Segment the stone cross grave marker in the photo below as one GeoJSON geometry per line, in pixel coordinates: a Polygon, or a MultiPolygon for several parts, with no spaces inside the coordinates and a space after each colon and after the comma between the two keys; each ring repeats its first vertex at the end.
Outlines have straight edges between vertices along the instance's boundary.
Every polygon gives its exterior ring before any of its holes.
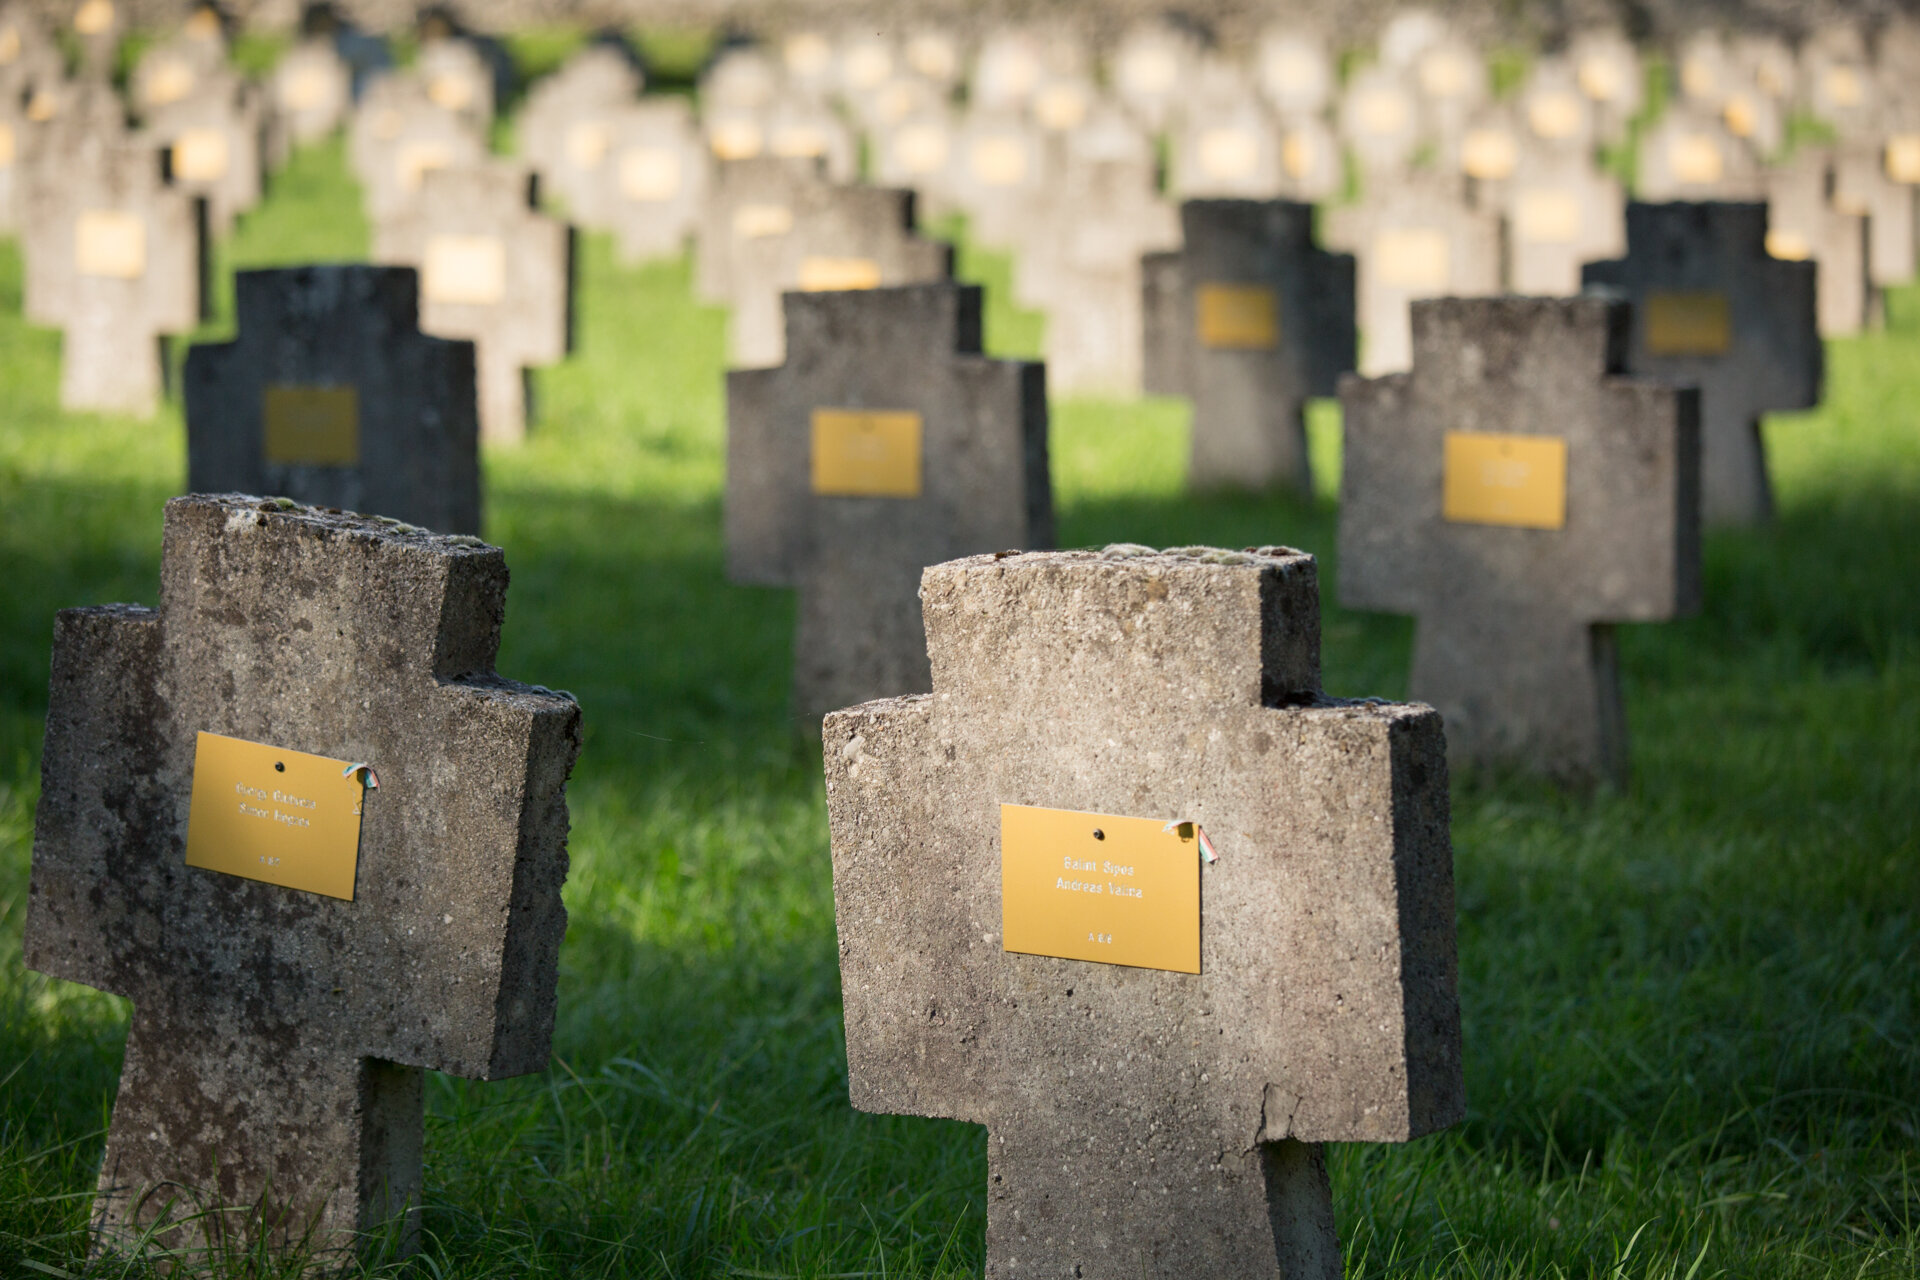
{"type": "Polygon", "coordinates": [[[1510,292],[1526,296],[1569,296],[1579,292],[1581,267],[1587,262],[1615,256],[1624,251],[1624,194],[1618,180],[1598,169],[1583,151],[1523,145],[1501,195],[1505,220],[1506,280],[1510,292]]]}
{"type": "Polygon", "coordinates": [[[1594,104],[1596,135],[1606,142],[1617,142],[1626,138],[1631,120],[1639,113],[1645,90],[1645,77],[1635,45],[1619,30],[1593,29],[1574,35],[1566,53],[1582,93],[1594,104]]]}
{"type": "Polygon", "coordinates": [[[609,116],[609,154],[599,176],[605,189],[600,197],[613,230],[619,259],[629,264],[656,257],[678,257],[697,227],[709,186],[710,160],[693,122],[690,107],[682,97],[656,97],[622,107],[609,116]]]}
{"type": "Polygon", "coordinates": [[[1339,538],[1342,605],[1417,615],[1410,695],[1441,710],[1453,759],[1521,765],[1576,783],[1625,782],[1628,760],[1613,622],[1665,620],[1697,609],[1700,586],[1698,393],[1622,376],[1630,310],[1625,302],[1588,298],[1425,301],[1414,305],[1415,361],[1412,373],[1342,384],[1346,428],[1339,538]]]}
{"type": "Polygon", "coordinates": [[[63,408],[151,414],[164,388],[164,336],[189,331],[201,318],[205,225],[193,200],[163,185],[159,155],[113,133],[92,130],[59,134],[69,145],[43,147],[30,188],[25,222],[26,314],[31,321],[63,329],[61,400],[63,408]]]}
{"type": "Polygon", "coordinates": [[[203,78],[224,68],[229,53],[219,11],[203,6],[171,37],[146,48],[140,56],[128,81],[129,98],[141,114],[187,99],[204,89],[203,78]]]}
{"type": "Polygon", "coordinates": [[[418,278],[410,267],[324,265],[236,273],[238,336],[230,343],[197,345],[188,354],[184,378],[189,492],[269,492],[314,505],[386,516],[444,533],[478,535],[481,505],[474,344],[427,336],[418,331],[418,278]]]}
{"type": "Polygon", "coordinates": [[[1482,296],[1498,292],[1501,284],[1500,222],[1496,210],[1468,207],[1452,182],[1430,176],[1394,185],[1360,203],[1333,210],[1327,220],[1328,243],[1354,253],[1358,260],[1358,318],[1363,340],[1359,368],[1368,375],[1405,370],[1412,362],[1409,304],[1415,299],[1445,296],[1482,296]]]}
{"type": "Polygon", "coordinates": [[[1010,249],[1019,239],[1033,203],[1049,182],[1045,149],[1039,130],[1015,110],[974,106],[957,129],[946,187],[948,196],[967,214],[970,238],[984,247],[1010,249]]]}
{"type": "Polygon", "coordinates": [[[1844,145],[1837,152],[1834,175],[1833,204],[1842,211],[1866,216],[1868,223],[1870,281],[1878,288],[1905,284],[1912,280],[1920,263],[1920,239],[1915,230],[1920,221],[1920,129],[1891,132],[1882,140],[1844,145]]]}
{"type": "Polygon", "coordinates": [[[1359,69],[1340,101],[1339,125],[1366,184],[1392,183],[1402,175],[1424,135],[1418,101],[1403,72],[1391,67],[1377,65],[1359,69]]]}
{"type": "Polygon", "coordinates": [[[487,1080],[542,1070],[549,1056],[567,864],[565,783],[579,746],[579,709],[571,698],[494,675],[508,574],[499,549],[382,521],[238,495],[178,497],[167,504],[159,610],[116,604],[59,614],[24,944],[30,968],[127,997],[135,1005],[94,1211],[104,1245],[117,1248],[202,1208],[219,1211],[156,1237],[179,1247],[196,1232],[283,1248],[306,1237],[321,1254],[352,1248],[357,1233],[401,1225],[403,1242],[417,1234],[423,1133],[422,1067],[487,1080]]]}
{"type": "Polygon", "coordinates": [[[308,38],[287,51],[275,68],[271,82],[275,156],[283,161],[294,143],[313,143],[333,133],[345,118],[352,101],[352,77],[350,68],[336,50],[332,39],[308,38]]]}
{"type": "Polygon", "coordinates": [[[1183,201],[1200,198],[1273,198],[1285,184],[1280,134],[1265,104],[1257,98],[1253,89],[1237,76],[1221,75],[1201,79],[1178,132],[1171,139],[1171,170],[1168,183],[1169,193],[1183,201]]]}
{"type": "Polygon", "coordinates": [[[736,206],[731,251],[732,311],[729,328],[731,360],[738,367],[770,367],[784,360],[786,331],[780,299],[785,291],[848,291],[931,282],[952,276],[953,246],[917,235],[914,194],[907,190],[801,182],[794,190],[788,229],[775,231],[777,206],[736,206]],[[768,219],[764,227],[749,224],[754,215],[768,219]]]}
{"type": "Polygon", "coordinates": [[[1813,261],[1816,265],[1816,313],[1822,337],[1851,336],[1866,328],[1876,300],[1868,269],[1868,219],[1864,214],[1836,208],[1833,200],[1835,159],[1831,149],[1807,145],[1767,172],[1767,250],[1772,257],[1790,261],[1813,261]]]}
{"type": "Polygon", "coordinates": [[[262,103],[256,90],[235,74],[222,70],[203,74],[197,90],[189,96],[148,110],[141,136],[168,153],[167,172],[170,186],[207,201],[209,231],[220,238],[229,235],[238,216],[259,204],[263,191],[265,128],[262,103]]]}
{"type": "Polygon", "coordinates": [[[1656,125],[1642,138],[1638,150],[1636,194],[1643,200],[1652,201],[1752,199],[1762,195],[1765,184],[1757,158],[1745,142],[1729,133],[1718,118],[1692,107],[1671,103],[1656,125]]]}
{"type": "Polygon", "coordinates": [[[695,296],[706,302],[725,306],[733,301],[735,287],[734,268],[737,241],[762,240],[788,236],[794,226],[794,211],[804,191],[826,181],[819,161],[755,156],[750,159],[718,162],[711,171],[711,192],[697,225],[694,283],[695,296]]]}
{"type": "Polygon", "coordinates": [[[788,360],[781,368],[729,372],[726,523],[729,574],[735,581],[799,588],[792,708],[811,730],[825,711],[873,697],[926,691],[929,677],[916,590],[923,567],[962,554],[1052,543],[1044,366],[981,355],[981,289],[943,282],[867,291],[787,294],[788,360]]]}
{"type": "Polygon", "coordinates": [[[601,231],[613,225],[610,198],[616,189],[605,179],[613,142],[613,116],[637,98],[643,79],[630,56],[606,43],[590,45],[554,74],[535,83],[515,122],[518,151],[541,177],[542,190],[563,200],[569,217],[575,225],[601,231]]]}
{"type": "Polygon", "coordinates": [[[1188,483],[1196,487],[1284,485],[1311,492],[1303,413],[1308,397],[1335,394],[1339,375],[1355,366],[1355,262],[1350,255],[1328,253],[1314,244],[1312,206],[1284,201],[1207,200],[1186,202],[1181,209],[1183,250],[1164,258],[1171,266],[1148,265],[1146,310],[1161,321],[1148,328],[1146,366],[1155,373],[1149,391],[1190,397],[1194,407],[1188,483]]]}
{"type": "Polygon", "coordinates": [[[864,1111],[943,1117],[987,1126],[987,1276],[1337,1280],[1343,1265],[1320,1143],[1407,1141],[1458,1121],[1464,1113],[1445,750],[1439,717],[1428,707],[1330,700],[1319,689],[1319,607],[1313,559],[1284,547],[1250,553],[1132,548],[971,558],[928,568],[922,582],[933,695],[873,702],[826,718],[824,752],[852,1103],[864,1111]]]}
{"type": "Polygon", "coordinates": [[[1635,304],[1626,368],[1631,372],[1701,389],[1702,511],[1707,524],[1751,524],[1771,517],[1772,502],[1758,417],[1767,411],[1807,408],[1819,402],[1824,376],[1824,351],[1816,325],[1816,269],[1811,262],[1782,262],[1766,252],[1766,206],[1754,203],[1629,204],[1627,208],[1627,257],[1585,266],[1583,283],[1619,290],[1635,304]]]}
{"type": "Polygon", "coordinates": [[[427,172],[414,205],[375,228],[374,258],[380,262],[417,267],[420,273],[420,329],[441,337],[470,339],[475,345],[481,438],[492,443],[523,440],[529,419],[527,368],[560,362],[571,348],[573,242],[570,227],[535,210],[534,180],[523,166],[498,161],[476,166],[427,172]]]}
{"type": "Polygon", "coordinates": [[[361,184],[367,216],[376,225],[405,211],[418,198],[425,174],[441,169],[478,166],[488,161],[487,144],[475,126],[456,113],[432,103],[413,79],[385,73],[371,81],[355,112],[350,129],[350,159],[361,184]]]}

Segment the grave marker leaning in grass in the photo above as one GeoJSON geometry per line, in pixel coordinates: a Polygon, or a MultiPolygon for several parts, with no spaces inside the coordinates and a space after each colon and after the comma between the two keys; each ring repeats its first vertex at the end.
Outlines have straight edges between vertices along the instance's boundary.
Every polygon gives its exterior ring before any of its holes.
{"type": "Polygon", "coordinates": [[[1339,535],[1342,605],[1418,615],[1410,694],[1440,709],[1453,759],[1514,764],[1580,783],[1626,780],[1628,757],[1612,622],[1665,620],[1699,607],[1699,393],[1622,377],[1628,306],[1615,300],[1504,299],[1423,301],[1414,305],[1415,364],[1411,374],[1342,382],[1345,439],[1339,535]]]}
{"type": "Polygon", "coordinates": [[[876,290],[786,294],[789,358],[781,368],[729,372],[726,513],[729,576],[737,581],[799,588],[792,707],[810,730],[826,710],[877,697],[925,691],[929,678],[917,588],[924,567],[962,554],[1050,544],[1053,534],[1043,365],[983,357],[980,288],[942,282],[876,290]]]}
{"type": "Polygon", "coordinates": [[[870,703],[826,717],[824,751],[852,1103],[863,1110],[952,1118],[988,1126],[987,1276],[1329,1280],[1343,1268],[1320,1143],[1406,1141],[1458,1121],[1464,1113],[1446,760],[1439,716],[1428,707],[1334,701],[1319,690],[1319,603],[1313,559],[1284,547],[1251,552],[1109,550],[977,557],[928,568],[922,580],[933,694],[870,703]]]}
{"type": "Polygon", "coordinates": [[[1194,402],[1189,482],[1197,487],[1284,485],[1304,493],[1311,491],[1303,413],[1308,397],[1333,394],[1340,374],[1355,367],[1355,265],[1353,256],[1329,253],[1315,245],[1312,206],[1287,201],[1203,200],[1181,206],[1182,250],[1148,257],[1144,277],[1149,391],[1187,396],[1194,402]]]}
{"type": "Polygon", "coordinates": [[[264,492],[284,495],[304,503],[391,517],[444,533],[477,535],[481,528],[481,500],[473,343],[425,336],[418,331],[418,277],[410,267],[326,265],[236,273],[238,336],[230,343],[197,345],[188,353],[184,380],[189,492],[264,492]]]}
{"type": "Polygon", "coordinates": [[[160,609],[120,605],[62,611],[58,621],[24,945],[30,968],[129,997],[135,1007],[95,1205],[98,1249],[126,1249],[147,1229],[166,1248],[351,1250],[360,1232],[396,1230],[405,1249],[418,1233],[423,1132],[422,1067],[485,1080],[541,1070],[549,1056],[567,864],[565,783],[579,746],[579,709],[570,697],[504,680],[493,672],[508,583],[503,553],[474,540],[239,495],[176,498],[167,504],[160,609]]]}
{"type": "Polygon", "coordinates": [[[1627,257],[1585,266],[1583,283],[1621,291],[1634,305],[1625,366],[1630,372],[1700,389],[1702,424],[1702,513],[1708,525],[1754,524],[1772,516],[1772,497],[1758,421],[1764,411],[1807,408],[1819,402],[1824,376],[1824,350],[1816,325],[1816,264],[1778,260],[1767,253],[1767,208],[1758,203],[1678,203],[1655,205],[1634,202],[1627,209],[1627,257]]]}

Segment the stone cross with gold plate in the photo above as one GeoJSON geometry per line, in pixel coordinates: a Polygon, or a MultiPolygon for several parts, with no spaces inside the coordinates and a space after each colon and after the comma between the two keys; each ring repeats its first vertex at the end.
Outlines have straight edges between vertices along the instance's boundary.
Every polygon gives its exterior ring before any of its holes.
{"type": "Polygon", "coordinates": [[[192,94],[146,109],[140,136],[166,152],[169,185],[207,201],[209,230],[220,238],[230,233],[238,216],[256,206],[263,195],[265,130],[264,107],[259,91],[236,73],[222,69],[202,73],[192,94]]]}
{"type": "Polygon", "coordinates": [[[242,495],[178,497],[167,504],[159,609],[113,604],[59,614],[25,932],[28,967],[129,998],[134,1010],[94,1206],[97,1249],[157,1247],[184,1252],[307,1249],[315,1266],[338,1265],[368,1232],[393,1233],[407,1250],[418,1236],[423,1135],[423,1068],[487,1080],[542,1070],[553,1027],[568,822],[564,786],[580,744],[580,710],[571,698],[494,674],[508,581],[503,553],[476,540],[242,495]]]}
{"type": "Polygon", "coordinates": [[[573,238],[571,228],[536,209],[536,183],[527,169],[511,162],[493,161],[479,165],[431,171],[424,175],[417,201],[375,227],[373,257],[383,263],[413,266],[420,272],[420,329],[428,334],[473,341],[479,386],[479,414],[482,439],[493,443],[523,440],[529,420],[527,368],[560,362],[571,349],[573,238]]]}
{"type": "Polygon", "coordinates": [[[1754,202],[1642,204],[1627,206],[1627,257],[1585,266],[1583,283],[1618,290],[1635,304],[1625,366],[1630,372],[1700,389],[1702,426],[1702,511],[1707,524],[1751,524],[1770,518],[1773,504],[1758,419],[1764,412],[1812,407],[1821,399],[1825,352],[1817,328],[1815,264],[1776,259],[1767,250],[1767,207],[1754,202]]]}
{"type": "Polygon", "coordinates": [[[399,215],[418,198],[425,175],[436,170],[480,165],[489,158],[485,138],[468,119],[433,102],[414,79],[388,73],[372,79],[356,108],[349,128],[349,158],[362,187],[366,213],[376,227],[385,220],[399,215]]]}
{"type": "Polygon", "coordinates": [[[987,1127],[986,1276],[1118,1280],[1338,1280],[1343,1264],[1321,1144],[1406,1141],[1458,1122],[1464,1111],[1446,756],[1439,716],[1429,707],[1331,699],[1321,691],[1319,606],[1314,559],[1291,549],[1121,548],[976,557],[930,567],[921,578],[932,693],[874,702],[827,716],[823,744],[851,1099],[860,1110],[955,1119],[987,1127]]]}
{"type": "Polygon", "coordinates": [[[1326,252],[1314,243],[1312,206],[1285,201],[1202,200],[1181,205],[1182,250],[1148,266],[1147,281],[1150,295],[1146,366],[1153,373],[1149,391],[1190,397],[1194,407],[1188,482],[1196,487],[1285,485],[1304,493],[1311,490],[1303,413],[1308,397],[1334,395],[1340,374],[1355,367],[1354,257],[1326,252]]]}
{"type": "Polygon", "coordinates": [[[798,588],[792,705],[810,732],[823,712],[870,698],[926,690],[926,651],[916,591],[923,567],[959,555],[1052,542],[1044,366],[981,355],[981,290],[946,281],[874,290],[785,294],[787,360],[780,368],[729,372],[725,521],[729,575],[734,581],[798,588]]]}
{"type": "Polygon", "coordinates": [[[1579,785],[1626,779],[1628,756],[1612,623],[1669,619],[1698,608],[1700,568],[1698,392],[1623,377],[1630,308],[1619,300],[1512,298],[1422,301],[1413,305],[1415,363],[1411,373],[1342,383],[1345,435],[1339,533],[1341,604],[1417,616],[1409,694],[1441,710],[1453,759],[1531,768],[1579,785]]]}
{"type": "Polygon", "coordinates": [[[598,173],[603,190],[598,198],[613,230],[617,255],[628,265],[653,258],[678,257],[698,227],[710,184],[711,163],[694,123],[691,107],[683,97],[658,95],[620,107],[608,115],[608,154],[598,173]]]}
{"type": "Polygon", "coordinates": [[[477,535],[482,525],[473,343],[426,336],[418,330],[418,274],[411,268],[340,264],[238,272],[235,279],[239,332],[230,343],[196,345],[188,353],[184,377],[189,492],[262,492],[284,495],[304,503],[389,517],[444,533],[477,535]]]}

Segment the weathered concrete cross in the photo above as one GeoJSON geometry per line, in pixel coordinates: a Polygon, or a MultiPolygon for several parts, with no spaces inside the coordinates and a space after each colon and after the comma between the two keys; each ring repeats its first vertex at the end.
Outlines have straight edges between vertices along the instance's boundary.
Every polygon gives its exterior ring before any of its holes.
{"type": "Polygon", "coordinates": [[[1342,384],[1345,435],[1339,539],[1341,601],[1345,606],[1418,615],[1410,694],[1440,709],[1454,758],[1524,765],[1578,783],[1625,779],[1628,761],[1612,622],[1664,620],[1694,610],[1700,597],[1698,393],[1621,377],[1629,309],[1618,300],[1506,298],[1415,303],[1413,372],[1342,384]]]}
{"type": "Polygon", "coordinates": [[[1627,212],[1627,258],[1586,265],[1582,281],[1622,291],[1634,304],[1632,335],[1626,357],[1628,371],[1700,388],[1702,425],[1702,512],[1708,524],[1752,524],[1770,517],[1773,505],[1758,420],[1764,411],[1808,408],[1819,402],[1824,374],[1824,351],[1816,325],[1816,268],[1812,262],[1781,261],[1768,254],[1766,206],[1757,203],[1631,204],[1627,212]]]}
{"type": "Polygon", "coordinates": [[[189,492],[267,492],[315,505],[383,515],[445,533],[478,535],[482,519],[473,343],[425,336],[418,331],[418,277],[410,267],[328,265],[240,272],[235,276],[239,333],[231,343],[197,345],[188,353],[184,380],[189,492]]]}
{"type": "Polygon", "coordinates": [[[981,291],[976,287],[945,282],[876,290],[786,294],[788,361],[779,368],[728,373],[728,467],[725,515],[730,576],[737,581],[799,588],[792,706],[810,727],[827,710],[876,697],[928,688],[925,644],[916,592],[922,568],[959,554],[1051,543],[1052,521],[1043,366],[981,356],[981,291]]]}
{"type": "Polygon", "coordinates": [[[135,1008],[95,1206],[104,1244],[125,1247],[146,1228],[208,1207],[219,1211],[179,1230],[329,1251],[351,1248],[357,1232],[393,1224],[417,1230],[423,1133],[422,1067],[487,1080],[543,1069],[552,1031],[568,824],[564,785],[579,745],[579,709],[570,697],[503,680],[493,672],[508,579],[502,552],[476,542],[270,500],[231,495],[168,502],[159,610],[117,604],[59,614],[25,938],[30,968],[129,997],[135,1008]],[[325,892],[289,887],[296,827],[344,822],[346,805],[359,810],[339,861],[301,862],[345,877],[325,892]],[[223,817],[247,831],[202,847],[190,830],[223,817]],[[379,789],[342,788],[340,761],[373,769],[379,789]],[[202,851],[237,861],[244,875],[187,864],[202,851]],[[223,738],[261,746],[215,768],[223,738]]]}
{"type": "Polygon", "coordinates": [[[852,1103],[863,1110],[943,1117],[988,1126],[987,1277],[1333,1280],[1342,1259],[1319,1143],[1405,1141],[1456,1122],[1464,1112],[1445,752],[1439,717],[1428,707],[1332,701],[1319,691],[1319,608],[1313,559],[1283,547],[1253,552],[1110,550],[979,557],[931,567],[922,580],[933,694],[875,702],[826,717],[825,762],[852,1103]],[[1201,868],[1200,834],[1219,856],[1201,868]]]}
{"type": "Polygon", "coordinates": [[[1186,202],[1181,209],[1183,250],[1149,259],[1146,277],[1148,391],[1190,397],[1194,405],[1189,482],[1198,487],[1284,485],[1311,491],[1303,414],[1308,397],[1334,394],[1339,376],[1355,363],[1355,264],[1353,256],[1325,252],[1314,244],[1312,206],[1284,201],[1210,200],[1186,202]]]}

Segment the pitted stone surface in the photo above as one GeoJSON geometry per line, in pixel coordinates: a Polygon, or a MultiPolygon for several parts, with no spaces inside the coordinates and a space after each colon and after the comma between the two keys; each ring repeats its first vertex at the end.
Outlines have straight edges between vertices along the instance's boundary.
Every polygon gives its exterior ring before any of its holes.
{"type": "Polygon", "coordinates": [[[1050,545],[1053,534],[1043,366],[982,356],[979,288],[941,283],[878,290],[786,295],[788,360],[780,369],[729,372],[726,519],[729,575],[739,581],[799,588],[792,707],[810,728],[829,710],[874,697],[924,691],[929,679],[917,588],[923,567],[960,555],[1009,547],[1050,545]],[[811,417],[818,408],[910,411],[921,415],[921,494],[917,497],[835,496],[814,493],[811,481],[811,417]]]}
{"type": "Polygon", "coordinates": [[[391,517],[444,533],[478,535],[482,523],[473,344],[436,338],[418,332],[418,278],[411,268],[340,265],[239,272],[235,275],[239,334],[231,343],[197,345],[188,354],[184,378],[188,444],[189,492],[271,492],[311,504],[391,517]],[[264,404],[268,387],[353,388],[356,401],[359,462],[349,465],[295,465],[268,461],[264,404]]]}
{"type": "MultiPolygon", "coordinates": [[[[421,1193],[422,1067],[485,1080],[542,1070],[550,1048],[567,863],[565,783],[579,745],[579,709],[570,697],[507,681],[493,673],[508,580],[502,552],[470,538],[438,537],[408,526],[238,495],[178,498],[168,503],[159,610],[122,605],[62,611],[58,619],[25,937],[30,968],[126,996],[136,1006],[95,1206],[104,1244],[127,1247],[178,1197],[180,1214],[206,1203],[236,1210],[222,1229],[283,1246],[308,1230],[323,1256],[404,1212],[411,1236],[421,1193]],[[354,900],[344,901],[184,865],[196,735],[201,730],[372,765],[380,783],[365,802],[354,900]]],[[[185,1247],[186,1226],[157,1237],[185,1247]]]]}
{"type": "Polygon", "coordinates": [[[826,717],[824,748],[852,1102],[863,1110],[952,1118],[988,1126],[987,1276],[1135,1280],[1142,1276],[1328,1280],[1341,1272],[1330,1197],[1316,1143],[1405,1141],[1458,1121],[1463,1111],[1446,764],[1439,716],[1424,706],[1339,703],[1320,694],[1316,566],[1300,552],[1120,549],[981,557],[930,567],[921,581],[934,692],[867,704],[826,717]],[[1220,854],[1202,873],[1201,973],[1194,975],[1009,953],[1001,948],[999,825],[1002,802],[1201,823],[1220,854]]]}
{"type": "Polygon", "coordinates": [[[1765,205],[1725,203],[1632,204],[1627,211],[1627,258],[1590,264],[1583,269],[1583,284],[1618,290],[1634,303],[1633,326],[1626,357],[1628,371],[1700,389],[1702,426],[1702,512],[1707,524],[1751,524],[1771,517],[1772,501],[1758,417],[1767,411],[1806,408],[1820,402],[1824,375],[1824,352],[1816,323],[1816,270],[1812,262],[1784,262],[1769,256],[1766,247],[1767,222],[1765,205]],[[1730,346],[1718,354],[1664,354],[1648,349],[1649,299],[1675,294],[1723,296],[1730,325],[1730,346]]]}
{"type": "Polygon", "coordinates": [[[1342,383],[1345,435],[1339,539],[1341,604],[1418,615],[1410,693],[1441,710],[1454,760],[1517,764],[1577,783],[1624,779],[1629,761],[1611,622],[1665,620],[1697,609],[1700,589],[1698,393],[1622,377],[1629,308],[1616,300],[1507,299],[1415,303],[1413,373],[1342,383]],[[1552,437],[1567,442],[1565,524],[1552,530],[1448,521],[1442,515],[1444,437],[1456,431],[1552,437]]]}

